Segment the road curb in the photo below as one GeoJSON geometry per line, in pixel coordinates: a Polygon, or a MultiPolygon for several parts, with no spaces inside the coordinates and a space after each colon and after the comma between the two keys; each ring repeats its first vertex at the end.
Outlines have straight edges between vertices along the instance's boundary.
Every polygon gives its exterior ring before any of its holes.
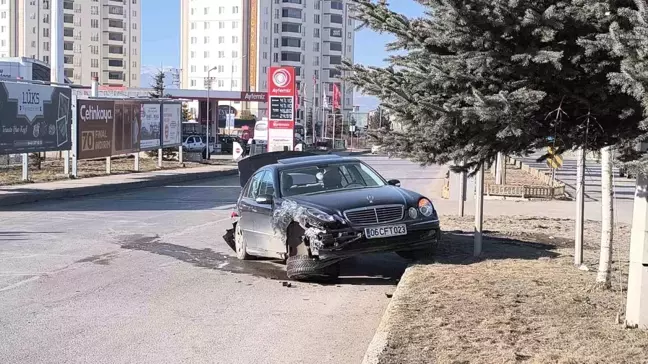
{"type": "MultiPolygon", "coordinates": [[[[144,180],[119,183],[112,183],[92,186],[74,187],[66,188],[55,190],[48,190],[21,192],[0,197],[0,208],[7,206],[11,206],[48,200],[54,200],[103,194],[152,187],[160,187],[168,184],[189,182],[197,180],[213,178],[234,175],[238,174],[238,169],[234,168],[230,170],[226,170],[199,172],[180,174],[154,176],[144,180]]],[[[28,184],[24,188],[29,189],[28,184]]]]}
{"type": "Polygon", "coordinates": [[[362,364],[378,364],[384,351],[387,346],[390,334],[390,329],[392,326],[392,314],[397,311],[399,306],[403,299],[403,292],[413,270],[412,266],[408,266],[401,278],[385,311],[382,317],[379,325],[367,349],[363,358],[362,364]]]}

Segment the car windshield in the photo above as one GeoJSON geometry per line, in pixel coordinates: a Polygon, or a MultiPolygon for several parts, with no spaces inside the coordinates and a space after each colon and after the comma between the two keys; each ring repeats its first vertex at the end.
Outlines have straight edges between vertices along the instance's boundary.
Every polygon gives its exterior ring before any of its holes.
{"type": "Polygon", "coordinates": [[[280,174],[280,184],[282,196],[286,197],[290,196],[321,193],[362,188],[385,186],[384,180],[371,169],[360,162],[348,162],[346,163],[335,163],[310,166],[284,170],[280,174]]]}

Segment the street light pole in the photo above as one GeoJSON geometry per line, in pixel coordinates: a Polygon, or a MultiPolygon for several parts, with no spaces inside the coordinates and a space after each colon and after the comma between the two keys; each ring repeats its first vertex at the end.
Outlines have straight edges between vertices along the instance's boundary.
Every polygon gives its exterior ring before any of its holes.
{"type": "Polygon", "coordinates": [[[210,113],[211,115],[210,100],[210,96],[211,82],[212,82],[210,74],[216,67],[213,67],[207,71],[207,102],[206,109],[207,113],[206,126],[206,159],[209,160],[210,158],[210,148],[209,141],[210,143],[209,135],[210,113]]]}

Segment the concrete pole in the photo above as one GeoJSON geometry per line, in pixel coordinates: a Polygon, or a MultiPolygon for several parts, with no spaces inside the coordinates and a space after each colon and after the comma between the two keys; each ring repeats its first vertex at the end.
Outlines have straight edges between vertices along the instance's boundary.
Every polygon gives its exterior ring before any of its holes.
{"type": "Polygon", "coordinates": [[[646,196],[648,193],[648,176],[642,173],[638,175],[634,202],[633,219],[631,234],[628,284],[626,308],[626,325],[629,327],[637,327],[643,329],[648,329],[648,199],[646,196]]]}
{"type": "Polygon", "coordinates": [[[27,153],[23,153],[22,156],[22,181],[29,181],[29,156],[27,153]]]}
{"type": "Polygon", "coordinates": [[[484,177],[485,167],[481,165],[476,177],[476,183],[475,220],[474,243],[474,256],[477,257],[481,255],[482,251],[483,218],[483,208],[484,196],[483,192],[484,188],[484,177]]]}
{"type": "Polygon", "coordinates": [[[160,148],[158,150],[158,156],[157,167],[161,169],[162,168],[163,160],[163,150],[164,149],[160,148]]]}
{"type": "Polygon", "coordinates": [[[576,215],[575,238],[575,243],[574,264],[580,267],[583,263],[583,245],[584,223],[584,208],[585,170],[585,152],[583,147],[578,150],[576,194],[576,204],[577,210],[576,215]]]}
{"type": "Polygon", "coordinates": [[[77,97],[73,96],[71,101],[72,105],[72,112],[71,117],[72,121],[71,134],[72,149],[71,164],[72,162],[71,171],[71,178],[78,178],[78,149],[79,151],[78,142],[78,121],[76,113],[77,101],[77,97]]]}

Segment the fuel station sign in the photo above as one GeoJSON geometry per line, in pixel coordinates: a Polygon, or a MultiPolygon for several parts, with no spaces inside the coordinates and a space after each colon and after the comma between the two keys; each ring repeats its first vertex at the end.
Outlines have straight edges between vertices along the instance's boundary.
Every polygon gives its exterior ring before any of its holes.
{"type": "Polygon", "coordinates": [[[270,67],[269,71],[268,92],[269,113],[268,114],[268,139],[267,143],[269,152],[288,150],[293,150],[294,142],[295,116],[295,94],[296,90],[295,73],[294,67],[284,66],[282,67],[270,67]]]}

